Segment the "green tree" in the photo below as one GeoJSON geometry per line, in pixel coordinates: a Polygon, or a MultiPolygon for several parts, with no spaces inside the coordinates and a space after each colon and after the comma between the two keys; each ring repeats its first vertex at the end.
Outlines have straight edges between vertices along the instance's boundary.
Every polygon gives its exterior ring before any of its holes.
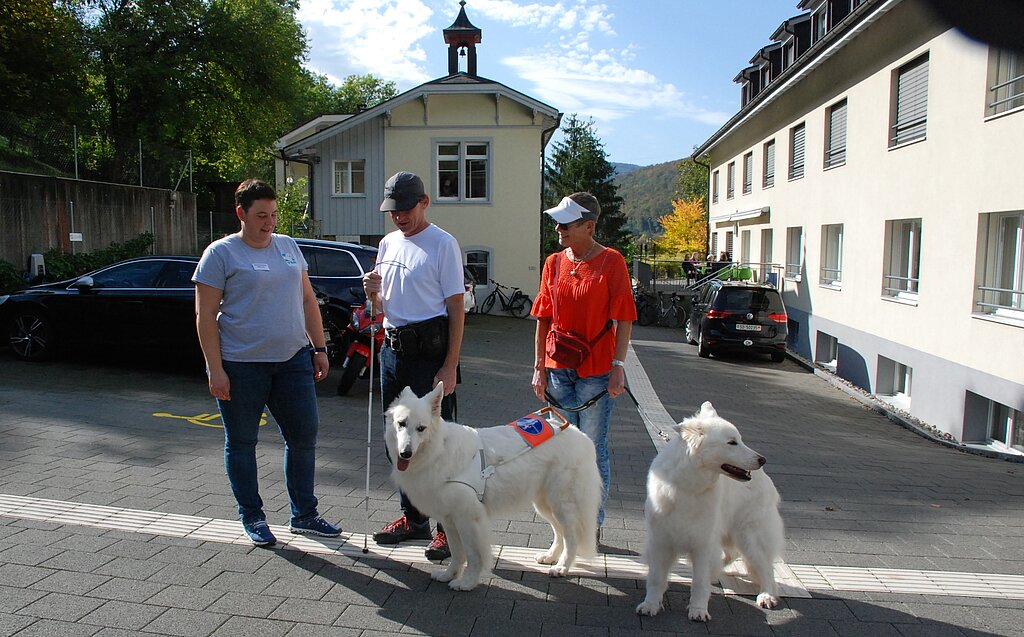
{"type": "Polygon", "coordinates": [[[361,107],[371,107],[396,96],[398,92],[394,82],[382,80],[371,75],[349,75],[340,86],[334,86],[325,75],[317,75],[303,68],[303,75],[299,80],[301,88],[298,98],[293,106],[293,125],[297,126],[315,117],[326,114],[354,113],[361,107]]]}
{"type": "MultiPolygon", "coordinates": [[[[554,206],[563,196],[582,191],[590,192],[599,200],[602,212],[597,226],[596,237],[598,241],[629,255],[630,236],[622,229],[627,219],[620,209],[622,198],[617,195],[617,187],[613,181],[614,168],[608,160],[592,119],[582,120],[574,113],[564,122],[561,131],[564,139],[553,144],[551,155],[545,163],[546,191],[544,195],[546,207],[554,206]]],[[[542,237],[542,251],[547,255],[559,250],[553,222],[547,217],[544,221],[542,237]]]]}
{"type": "Polygon", "coordinates": [[[96,78],[92,85],[97,106],[97,136],[109,138],[110,156],[106,158],[105,171],[114,179],[130,171],[136,159],[139,141],[192,149],[200,179],[228,179],[250,174],[270,176],[269,145],[291,124],[292,107],[300,91],[306,36],[295,16],[298,0],[89,0],[90,10],[84,13],[96,78]]]}
{"type": "Polygon", "coordinates": [[[708,170],[707,165],[710,159],[709,155],[705,154],[696,161],[693,157],[688,157],[679,161],[677,166],[678,174],[676,196],[687,201],[695,201],[699,198],[706,202],[708,191],[708,170]]]}
{"type": "Polygon", "coordinates": [[[64,3],[47,0],[17,0],[0,4],[0,110],[31,117],[44,117],[64,123],[74,122],[84,109],[86,50],[83,30],[75,12],[64,3]]]}

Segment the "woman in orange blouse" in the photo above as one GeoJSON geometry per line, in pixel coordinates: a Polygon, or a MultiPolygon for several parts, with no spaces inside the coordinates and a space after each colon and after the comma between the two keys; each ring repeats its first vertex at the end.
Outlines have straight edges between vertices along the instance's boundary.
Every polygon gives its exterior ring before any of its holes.
{"type": "Polygon", "coordinates": [[[629,275],[624,258],[618,251],[601,245],[594,237],[601,206],[591,193],[579,192],[566,197],[555,207],[544,211],[554,219],[560,243],[566,249],[548,257],[544,265],[540,288],[531,313],[537,318],[535,342],[535,362],[532,386],[538,398],[544,401],[546,391],[559,406],[574,407],[583,404],[607,389],[607,394],[590,407],[578,413],[566,412],[566,417],[594,441],[604,490],[598,521],[599,526],[603,524],[611,477],[608,439],[614,399],[625,390],[624,361],[636,312],[629,275]],[[557,328],[563,332],[569,332],[590,343],[591,354],[577,369],[565,368],[546,355],[546,340],[554,320],[553,291],[557,296],[557,328]],[[605,331],[610,319],[614,327],[605,331]]]}

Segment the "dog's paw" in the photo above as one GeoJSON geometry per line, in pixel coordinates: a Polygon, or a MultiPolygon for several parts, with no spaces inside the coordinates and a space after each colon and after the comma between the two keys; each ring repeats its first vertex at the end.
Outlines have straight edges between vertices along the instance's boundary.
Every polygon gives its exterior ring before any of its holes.
{"type": "Polygon", "coordinates": [[[568,572],[568,568],[564,566],[560,566],[556,565],[551,567],[548,572],[551,577],[565,577],[568,572]]]}
{"type": "Polygon", "coordinates": [[[536,562],[540,564],[552,564],[556,562],[556,555],[547,551],[542,553],[536,553],[535,558],[536,562]]]}
{"type": "Polygon", "coordinates": [[[659,602],[645,600],[636,607],[636,613],[640,615],[651,616],[656,616],[662,609],[662,604],[659,602]]]}
{"type": "Polygon", "coordinates": [[[768,609],[776,608],[779,604],[778,598],[768,593],[762,593],[757,596],[756,601],[757,606],[761,608],[768,609]]]}
{"type": "Polygon", "coordinates": [[[691,621],[702,622],[708,622],[711,618],[707,608],[700,608],[690,607],[688,610],[688,616],[691,621]]]}
{"type": "Polygon", "coordinates": [[[444,568],[435,569],[430,576],[434,580],[440,582],[451,582],[455,577],[456,573],[455,569],[449,568],[444,568]]]}
{"type": "Polygon", "coordinates": [[[478,580],[466,577],[460,577],[449,582],[449,588],[456,591],[470,591],[478,585],[478,580]]]}

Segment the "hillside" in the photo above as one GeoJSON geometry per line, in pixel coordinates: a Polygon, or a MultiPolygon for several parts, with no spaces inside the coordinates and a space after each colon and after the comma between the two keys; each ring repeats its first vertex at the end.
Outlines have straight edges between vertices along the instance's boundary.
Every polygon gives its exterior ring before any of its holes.
{"type": "Polygon", "coordinates": [[[638,168],[627,173],[617,175],[614,181],[618,187],[618,195],[623,198],[622,210],[628,219],[627,226],[632,233],[647,233],[660,231],[654,220],[672,211],[671,203],[677,190],[678,173],[677,160],[638,168]]]}

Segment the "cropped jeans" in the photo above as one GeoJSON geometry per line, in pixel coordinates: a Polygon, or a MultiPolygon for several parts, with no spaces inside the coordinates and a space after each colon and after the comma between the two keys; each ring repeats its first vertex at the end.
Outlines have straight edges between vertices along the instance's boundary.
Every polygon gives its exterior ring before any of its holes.
{"type": "Polygon", "coordinates": [[[218,400],[225,436],[225,467],[243,525],[266,519],[258,487],[256,449],[261,416],[266,406],[277,423],[285,443],[284,470],[290,505],[292,523],[316,516],[318,501],[314,494],[315,455],[318,430],[318,413],[310,349],[306,347],[288,360],[280,362],[244,362],[222,361],[230,382],[230,400],[218,400]]]}
{"type": "MultiPolygon", "coordinates": [[[[611,456],[609,442],[611,416],[616,402],[606,394],[592,406],[580,412],[560,411],[572,425],[576,426],[594,442],[597,458],[597,463],[603,486],[602,498],[598,518],[598,526],[603,525],[611,480],[611,456]]],[[[585,403],[608,387],[610,372],[603,374],[581,378],[575,369],[547,368],[547,389],[552,398],[564,407],[576,407],[585,403]]]]}

